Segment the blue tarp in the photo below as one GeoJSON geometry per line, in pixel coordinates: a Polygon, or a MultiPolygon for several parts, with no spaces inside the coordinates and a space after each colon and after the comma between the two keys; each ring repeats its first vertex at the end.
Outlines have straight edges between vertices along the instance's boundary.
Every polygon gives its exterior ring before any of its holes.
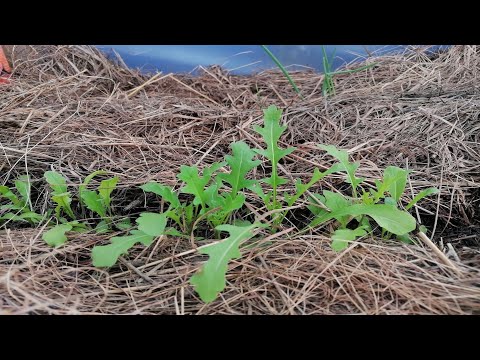
{"type": "MultiPolygon", "coordinates": [[[[147,73],[161,71],[165,73],[189,72],[199,66],[219,65],[226,69],[238,74],[246,74],[275,67],[275,65],[259,45],[98,45],[100,49],[108,54],[112,54],[112,50],[115,50],[129,67],[138,68],[147,73]]],[[[291,68],[310,67],[323,72],[322,59],[323,54],[321,45],[267,45],[270,50],[277,56],[284,66],[291,66],[291,68]]],[[[365,58],[374,54],[384,54],[403,50],[408,46],[396,45],[326,45],[325,49],[329,57],[335,52],[335,59],[333,65],[334,69],[357,58],[365,58]]],[[[431,50],[440,47],[435,45],[431,50]]]]}

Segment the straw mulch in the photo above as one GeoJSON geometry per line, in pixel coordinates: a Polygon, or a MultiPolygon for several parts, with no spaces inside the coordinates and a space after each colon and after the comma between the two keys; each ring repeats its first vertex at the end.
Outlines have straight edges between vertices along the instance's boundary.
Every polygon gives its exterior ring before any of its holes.
{"type": "MultiPolygon", "coordinates": [[[[422,201],[413,214],[433,232],[432,237],[462,271],[461,277],[442,264],[431,250],[421,245],[409,246],[377,239],[363,240],[339,255],[329,248],[328,228],[297,236],[293,222],[267,246],[246,250],[242,259],[232,263],[227,278],[227,288],[215,302],[206,306],[199,299],[187,281],[206,258],[197,254],[188,241],[163,236],[147,249],[139,246],[114,267],[103,271],[91,266],[90,251],[93,246],[108,243],[108,237],[90,234],[73,235],[64,247],[51,250],[41,239],[42,229],[0,229],[0,313],[11,314],[339,314],[350,313],[377,314],[480,314],[480,249],[479,245],[480,167],[480,94],[479,90],[480,48],[476,46],[456,46],[434,57],[418,51],[366,60],[378,64],[369,70],[335,77],[336,95],[325,99],[320,92],[323,75],[308,71],[292,73],[305,98],[300,101],[281,72],[269,71],[252,76],[234,76],[216,67],[200,69],[200,76],[161,74],[153,78],[125,68],[119,60],[111,62],[95,49],[87,46],[36,46],[13,49],[14,71],[11,84],[0,86],[0,182],[10,184],[18,175],[28,173],[34,179],[35,207],[44,211],[48,206],[48,192],[41,178],[45,170],[54,169],[63,173],[75,185],[94,170],[104,169],[120,177],[120,187],[114,194],[115,213],[135,215],[146,208],[157,209],[159,203],[136,187],[150,179],[177,186],[176,175],[181,164],[205,165],[224,158],[232,141],[243,140],[254,146],[262,144],[252,125],[262,123],[262,109],[271,104],[284,108],[283,122],[289,126],[282,145],[298,147],[280,168],[284,177],[308,179],[315,167],[326,168],[333,160],[315,145],[331,143],[347,150],[360,163],[359,174],[373,184],[388,164],[413,170],[406,197],[432,185],[441,189],[440,194],[422,201]]],[[[348,189],[341,175],[334,175],[315,188],[348,189]]],[[[264,212],[259,202],[255,212],[264,212]]]]}

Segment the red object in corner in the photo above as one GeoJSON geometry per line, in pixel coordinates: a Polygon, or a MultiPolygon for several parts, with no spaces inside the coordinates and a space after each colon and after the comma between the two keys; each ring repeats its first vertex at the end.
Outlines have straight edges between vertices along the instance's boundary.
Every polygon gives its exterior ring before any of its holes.
{"type": "Polygon", "coordinates": [[[10,81],[9,79],[11,75],[9,74],[12,70],[10,66],[3,50],[2,46],[0,44],[0,84],[5,83],[7,84],[11,82],[10,81]],[[5,71],[8,74],[4,74],[5,71]]]}

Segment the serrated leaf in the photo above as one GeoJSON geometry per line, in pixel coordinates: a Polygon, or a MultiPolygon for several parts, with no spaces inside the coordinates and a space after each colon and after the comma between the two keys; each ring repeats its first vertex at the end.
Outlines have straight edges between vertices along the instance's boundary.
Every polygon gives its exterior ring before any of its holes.
{"type": "Polygon", "coordinates": [[[406,210],[408,210],[419,201],[425,197],[430,195],[438,193],[440,191],[436,188],[428,188],[421,191],[410,201],[406,207],[406,210]]]}
{"type": "Polygon", "coordinates": [[[98,189],[98,192],[103,202],[105,210],[106,212],[110,208],[111,198],[111,194],[115,188],[118,182],[119,178],[118,177],[115,177],[101,181],[100,185],[98,189]]]}
{"type": "Polygon", "coordinates": [[[355,173],[360,164],[357,162],[351,163],[348,158],[348,152],[344,150],[338,150],[335,146],[331,145],[318,145],[321,149],[326,151],[326,152],[340,161],[344,168],[347,173],[347,183],[351,184],[354,198],[356,195],[356,189],[359,184],[365,180],[362,178],[356,178],[355,173]]]}
{"type": "Polygon", "coordinates": [[[227,174],[223,173],[218,175],[218,178],[228,183],[232,189],[232,194],[237,194],[238,191],[244,188],[247,188],[255,183],[257,181],[246,179],[247,173],[262,162],[259,160],[252,160],[256,153],[243,141],[239,141],[231,144],[232,151],[232,155],[225,156],[225,160],[231,169],[231,172],[227,174]]]}
{"type": "Polygon", "coordinates": [[[163,200],[171,204],[172,208],[179,208],[181,205],[177,195],[171,187],[165,186],[152,181],[139,187],[147,192],[151,192],[161,196],[163,200]]]}
{"type": "Polygon", "coordinates": [[[62,209],[64,209],[66,213],[70,216],[71,219],[75,219],[75,217],[72,210],[70,205],[72,200],[69,192],[65,192],[67,193],[63,193],[56,195],[52,195],[52,201],[53,201],[58,204],[55,210],[56,212],[57,218],[60,218],[60,214],[62,209]]]}
{"type": "Polygon", "coordinates": [[[263,139],[267,146],[266,150],[262,149],[254,149],[255,152],[267,158],[272,163],[272,171],[271,176],[262,180],[263,181],[271,186],[273,190],[273,208],[277,208],[276,190],[278,186],[287,183],[287,180],[279,176],[277,172],[277,169],[280,159],[293,152],[296,149],[293,147],[285,149],[280,149],[278,146],[278,142],[282,134],[287,127],[280,125],[282,110],[273,105],[264,110],[264,127],[254,126],[254,131],[262,135],[263,139]]]}
{"type": "Polygon", "coordinates": [[[196,291],[204,302],[208,303],[213,301],[226,286],[226,274],[228,266],[228,262],[232,259],[236,259],[241,256],[239,248],[240,244],[254,236],[253,230],[259,226],[257,223],[246,226],[220,225],[215,228],[219,231],[226,231],[231,235],[223,240],[206,247],[199,249],[200,253],[209,255],[209,260],[202,266],[201,270],[190,279],[190,283],[194,286],[196,291]]]}
{"type": "Polygon", "coordinates": [[[254,126],[254,131],[261,135],[267,146],[267,150],[259,149],[253,150],[256,152],[264,156],[272,162],[272,164],[277,164],[280,159],[294,151],[296,148],[280,149],[277,144],[282,134],[286,130],[287,126],[281,126],[280,122],[282,110],[273,105],[272,105],[265,110],[264,111],[264,127],[254,126]]]}
{"type": "Polygon", "coordinates": [[[321,215],[312,221],[310,225],[312,227],[334,218],[337,219],[343,216],[352,216],[367,215],[371,217],[384,229],[396,235],[403,235],[416,229],[416,221],[408,212],[400,210],[389,205],[381,204],[368,205],[356,204],[342,209],[321,215]]]}
{"type": "Polygon", "coordinates": [[[338,229],[333,233],[332,238],[331,248],[337,252],[343,250],[348,247],[350,241],[354,241],[358,237],[363,236],[367,233],[363,228],[358,228],[353,230],[349,229],[338,229]]]}
{"type": "Polygon", "coordinates": [[[106,217],[106,212],[100,196],[96,191],[87,190],[83,190],[81,194],[81,198],[86,207],[90,210],[98,214],[102,218],[106,217]]]}
{"type": "Polygon", "coordinates": [[[60,224],[55,226],[51,229],[46,232],[42,235],[42,239],[49,245],[52,246],[57,247],[65,243],[67,240],[65,233],[72,230],[72,225],[67,223],[65,224],[60,224]]]}
{"type": "Polygon", "coordinates": [[[136,221],[138,224],[138,229],[144,233],[148,235],[157,237],[163,234],[166,226],[167,220],[165,213],[160,213],[162,214],[156,213],[144,212],[140,214],[140,217],[136,221]]]}
{"type": "Polygon", "coordinates": [[[383,183],[387,184],[387,190],[390,194],[393,199],[397,202],[399,201],[405,189],[406,184],[409,171],[393,166],[388,166],[384,172],[383,179],[383,183]]]}
{"type": "Polygon", "coordinates": [[[67,193],[67,189],[66,180],[61,174],[55,171],[46,171],[44,175],[44,176],[46,180],[50,185],[55,195],[66,193],[67,193]]]}
{"type": "Polygon", "coordinates": [[[194,195],[198,203],[206,204],[207,200],[205,196],[204,189],[210,180],[210,177],[199,176],[198,172],[198,168],[195,166],[190,166],[182,165],[180,169],[180,173],[176,176],[186,184],[181,190],[180,192],[194,195]]]}
{"type": "Polygon", "coordinates": [[[110,240],[111,244],[103,246],[95,246],[92,250],[92,255],[93,265],[97,267],[109,267],[113,266],[121,255],[127,254],[129,249],[133,247],[137,243],[141,243],[146,246],[148,246],[153,242],[154,238],[153,236],[146,234],[139,230],[132,230],[129,236],[112,237],[110,240]]]}

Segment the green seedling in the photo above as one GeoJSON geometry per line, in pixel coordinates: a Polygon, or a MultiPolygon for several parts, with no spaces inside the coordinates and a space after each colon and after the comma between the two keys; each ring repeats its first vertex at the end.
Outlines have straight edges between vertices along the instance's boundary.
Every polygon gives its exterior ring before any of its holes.
{"type": "Polygon", "coordinates": [[[33,211],[31,204],[30,193],[31,195],[31,183],[29,177],[26,175],[21,175],[15,181],[15,188],[18,195],[11,189],[6,186],[0,186],[0,198],[6,198],[11,202],[0,206],[0,220],[29,222],[32,225],[40,223],[45,217],[33,211]]]}
{"type": "Polygon", "coordinates": [[[322,92],[325,97],[331,95],[336,95],[334,82],[333,80],[333,76],[338,75],[345,74],[349,74],[365,70],[372,67],[376,65],[376,63],[371,64],[359,67],[355,69],[349,70],[344,70],[335,72],[332,70],[333,62],[335,57],[336,49],[334,51],[330,59],[327,54],[324,46],[322,46],[323,55],[322,59],[324,72],[324,79],[322,85],[322,92]]]}
{"type": "Polygon", "coordinates": [[[226,275],[229,261],[233,259],[237,259],[241,257],[240,248],[241,244],[254,236],[254,230],[260,227],[265,227],[259,223],[252,224],[248,223],[243,226],[223,225],[218,226],[215,230],[222,231],[227,231],[230,235],[228,238],[212,244],[207,245],[199,249],[199,253],[209,255],[209,259],[202,267],[197,274],[193,275],[190,281],[202,300],[207,303],[212,302],[226,286],[226,275]]]}
{"type": "Polygon", "coordinates": [[[181,228],[184,233],[186,233],[193,223],[193,206],[186,206],[180,203],[178,196],[173,190],[173,188],[163,185],[157,183],[152,181],[139,187],[146,192],[151,192],[161,197],[163,201],[169,203],[169,207],[164,213],[166,217],[171,219],[181,228]]]}
{"type": "Polygon", "coordinates": [[[219,210],[212,213],[208,218],[214,227],[224,224],[234,211],[240,209],[243,205],[246,198],[240,191],[244,189],[248,188],[257,183],[257,181],[245,178],[249,172],[260,164],[260,160],[252,160],[256,153],[245,143],[240,141],[231,144],[232,151],[232,155],[225,156],[225,161],[231,169],[230,173],[221,173],[217,175],[215,184],[211,185],[206,191],[208,196],[207,203],[211,209],[219,208],[219,210]],[[230,191],[219,192],[224,182],[230,186],[230,191]]]}
{"type": "Polygon", "coordinates": [[[124,254],[127,254],[129,249],[133,247],[136,243],[141,243],[146,246],[150,245],[156,237],[165,234],[165,230],[167,221],[165,214],[149,213],[145,212],[140,214],[140,216],[136,221],[138,225],[138,229],[133,229],[130,231],[130,235],[114,237],[110,239],[111,244],[102,246],[95,246],[92,250],[92,257],[93,265],[99,267],[111,267],[117,262],[119,257],[124,254]]]}
{"type": "Polygon", "coordinates": [[[99,170],[87,176],[83,182],[79,187],[79,195],[80,203],[88,209],[100,216],[101,220],[96,228],[97,233],[109,232],[112,222],[111,216],[112,218],[110,203],[111,205],[111,192],[115,189],[118,182],[118,177],[115,177],[101,181],[97,191],[89,190],[86,187],[95,176],[107,174],[106,171],[99,170]]]}
{"type": "MultiPolygon", "coordinates": [[[[281,159],[293,152],[296,148],[292,147],[285,149],[279,149],[278,142],[281,136],[287,127],[280,125],[282,110],[273,105],[264,111],[264,127],[254,126],[254,131],[262,135],[263,139],[267,146],[267,149],[255,149],[254,151],[263,156],[270,161],[271,167],[271,176],[260,180],[269,185],[272,189],[265,194],[258,183],[253,184],[250,188],[253,191],[264,201],[266,207],[269,211],[279,209],[283,206],[277,195],[279,185],[287,184],[287,180],[278,175],[278,164],[281,159]]],[[[282,219],[281,214],[277,213],[274,216],[274,224],[278,225],[282,219]]]]}
{"type": "Polygon", "coordinates": [[[77,232],[82,232],[86,230],[86,226],[84,224],[77,221],[69,221],[71,222],[66,222],[62,224],[58,224],[53,227],[47,231],[42,235],[42,239],[49,245],[53,247],[58,247],[64,244],[67,240],[66,232],[72,231],[77,232]]]}
{"type": "MultiPolygon", "coordinates": [[[[332,146],[319,145],[320,148],[339,160],[340,170],[347,173],[347,182],[352,186],[352,197],[346,197],[341,194],[324,190],[322,195],[315,194],[308,209],[317,217],[311,222],[310,228],[334,219],[338,221],[339,227],[332,236],[332,248],[337,251],[345,249],[349,243],[358,237],[366,235],[371,228],[368,218],[373,219],[382,229],[382,234],[389,233],[396,235],[400,240],[404,241],[408,238],[408,234],[416,229],[416,220],[406,211],[400,210],[397,205],[405,189],[408,175],[408,171],[391,166],[384,171],[383,180],[376,180],[376,188],[369,191],[363,191],[362,195],[358,197],[358,189],[364,179],[356,177],[355,173],[360,163],[351,163],[348,158],[348,153],[344,150],[339,150],[332,146]],[[346,229],[352,219],[356,219],[360,225],[355,229],[346,229]],[[319,202],[323,207],[316,206],[319,202]]],[[[412,205],[424,197],[437,191],[432,188],[424,191],[418,195],[411,201],[412,205]]]]}
{"type": "Polygon", "coordinates": [[[48,171],[44,173],[45,180],[49,183],[52,190],[51,197],[52,199],[57,205],[55,209],[55,213],[57,217],[60,221],[62,212],[66,213],[70,218],[72,220],[77,220],[71,208],[72,197],[71,196],[67,189],[66,179],[59,173],[55,171],[48,171]]]}

